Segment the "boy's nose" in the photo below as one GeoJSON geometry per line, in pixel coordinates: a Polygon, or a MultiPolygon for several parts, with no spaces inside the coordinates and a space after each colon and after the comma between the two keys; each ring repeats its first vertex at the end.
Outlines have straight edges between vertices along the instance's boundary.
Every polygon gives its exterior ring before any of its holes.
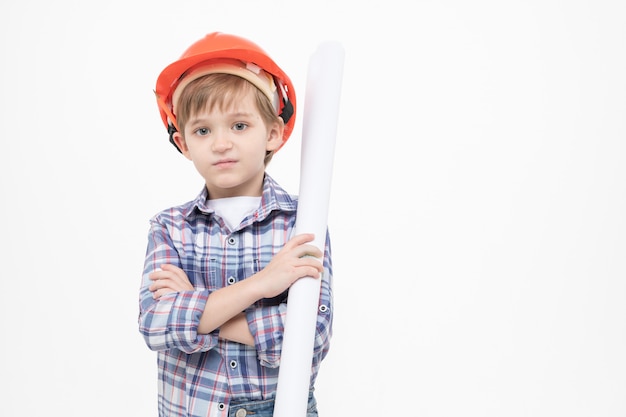
{"type": "Polygon", "coordinates": [[[213,150],[217,152],[222,152],[231,148],[232,147],[232,143],[230,139],[228,138],[228,134],[224,132],[220,132],[216,134],[216,135],[213,142],[213,150]]]}

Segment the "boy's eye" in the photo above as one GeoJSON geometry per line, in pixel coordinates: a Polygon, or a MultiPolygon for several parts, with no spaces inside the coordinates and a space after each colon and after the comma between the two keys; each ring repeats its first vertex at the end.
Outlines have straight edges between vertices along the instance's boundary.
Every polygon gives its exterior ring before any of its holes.
{"type": "Polygon", "coordinates": [[[248,126],[244,123],[239,122],[241,123],[236,123],[233,125],[233,129],[236,130],[243,130],[248,126]]]}
{"type": "Polygon", "coordinates": [[[210,134],[209,133],[209,129],[205,128],[200,128],[196,129],[195,133],[202,136],[210,134]]]}

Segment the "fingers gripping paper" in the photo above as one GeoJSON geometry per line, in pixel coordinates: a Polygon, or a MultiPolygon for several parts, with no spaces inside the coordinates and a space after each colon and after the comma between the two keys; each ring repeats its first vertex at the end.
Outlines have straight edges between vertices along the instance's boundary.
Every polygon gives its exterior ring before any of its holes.
{"type": "MultiPolygon", "coordinates": [[[[321,44],[311,57],[309,63],[305,96],[301,153],[300,183],[298,209],[295,230],[297,234],[306,233],[314,233],[315,237],[313,244],[324,252],[328,215],[328,211],[343,69],[344,51],[340,43],[329,41],[321,44]]],[[[298,279],[291,287],[289,293],[275,406],[273,417],[305,417],[307,407],[320,287],[320,280],[310,277],[298,279]]]]}

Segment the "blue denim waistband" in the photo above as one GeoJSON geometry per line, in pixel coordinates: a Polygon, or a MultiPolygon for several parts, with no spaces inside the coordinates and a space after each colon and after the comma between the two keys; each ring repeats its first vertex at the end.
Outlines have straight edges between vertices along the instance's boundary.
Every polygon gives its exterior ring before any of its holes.
{"type": "MultiPolygon", "coordinates": [[[[272,417],[274,406],[274,399],[267,399],[269,400],[251,401],[235,401],[231,402],[228,417],[272,417]]],[[[307,417],[313,417],[317,416],[317,404],[312,390],[310,391],[307,409],[307,417]]]]}

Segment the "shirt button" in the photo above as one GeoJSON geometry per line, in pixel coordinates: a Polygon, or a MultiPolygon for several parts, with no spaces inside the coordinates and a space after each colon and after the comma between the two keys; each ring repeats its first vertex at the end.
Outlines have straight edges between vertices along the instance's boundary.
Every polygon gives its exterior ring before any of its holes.
{"type": "Polygon", "coordinates": [[[224,403],[219,403],[218,405],[218,409],[221,411],[225,409],[226,407],[224,403]]]}
{"type": "Polygon", "coordinates": [[[234,237],[230,237],[229,239],[228,237],[228,244],[230,245],[234,245],[236,243],[236,239],[234,237]]]}
{"type": "Polygon", "coordinates": [[[233,276],[230,276],[227,281],[228,281],[228,284],[232,284],[231,285],[235,283],[236,280],[235,279],[233,276]]]}
{"type": "Polygon", "coordinates": [[[247,415],[247,411],[243,408],[238,410],[237,411],[235,415],[237,417],[245,417],[247,415]]]}
{"type": "Polygon", "coordinates": [[[323,313],[327,312],[328,311],[328,307],[325,305],[320,305],[319,307],[319,311],[323,313]]]}
{"type": "Polygon", "coordinates": [[[237,362],[235,360],[231,360],[230,362],[230,366],[233,370],[234,369],[237,367],[237,362]]]}

